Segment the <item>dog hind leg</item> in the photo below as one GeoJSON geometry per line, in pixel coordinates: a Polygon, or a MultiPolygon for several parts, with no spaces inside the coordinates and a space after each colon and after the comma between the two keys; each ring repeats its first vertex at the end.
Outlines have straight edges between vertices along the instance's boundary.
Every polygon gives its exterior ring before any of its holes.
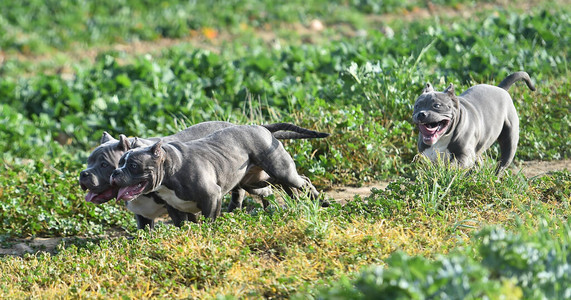
{"type": "MultiPolygon", "coordinates": [[[[319,193],[311,183],[307,177],[301,176],[297,173],[294,162],[290,155],[280,146],[271,157],[260,160],[262,168],[273,178],[279,183],[283,185],[284,189],[289,196],[292,197],[294,193],[290,190],[288,193],[288,187],[292,187],[300,190],[307,189],[310,193],[310,198],[315,199],[319,198],[319,193]]],[[[325,202],[322,202],[322,206],[328,206],[329,204],[325,202]]]]}
{"type": "Polygon", "coordinates": [[[515,155],[519,139],[519,122],[517,118],[514,119],[516,121],[512,120],[511,124],[506,124],[503,129],[499,136],[498,141],[500,148],[501,153],[499,165],[496,169],[496,175],[500,175],[511,163],[515,155]]]}
{"type": "Polygon", "coordinates": [[[261,199],[263,206],[264,210],[265,208],[266,210],[270,203],[269,202],[265,197],[267,197],[273,194],[273,192],[270,186],[265,186],[267,187],[253,188],[248,188],[246,191],[252,195],[256,195],[257,196],[261,199]]]}

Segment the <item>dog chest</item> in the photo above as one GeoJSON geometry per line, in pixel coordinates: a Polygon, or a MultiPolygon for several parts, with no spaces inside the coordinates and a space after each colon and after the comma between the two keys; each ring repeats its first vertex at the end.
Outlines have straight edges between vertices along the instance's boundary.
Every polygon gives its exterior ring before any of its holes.
{"type": "Polygon", "coordinates": [[[156,203],[152,198],[142,195],[131,201],[127,202],[127,209],[132,212],[139,215],[143,216],[149,219],[154,219],[167,213],[165,205],[163,204],[156,203]]]}
{"type": "Polygon", "coordinates": [[[156,192],[160,198],[161,198],[174,208],[181,211],[191,213],[197,213],[201,211],[198,207],[197,202],[192,201],[184,200],[176,196],[175,191],[169,189],[162,185],[156,192]]]}
{"type": "Polygon", "coordinates": [[[440,149],[436,147],[432,146],[421,153],[433,162],[437,161],[439,157],[444,160],[448,159],[450,155],[450,153],[446,148],[444,149],[440,149]]]}
{"type": "Polygon", "coordinates": [[[439,158],[446,161],[450,159],[450,155],[451,155],[448,149],[448,146],[450,142],[451,138],[449,135],[443,137],[430,147],[425,150],[421,153],[433,162],[436,162],[439,158]]]}

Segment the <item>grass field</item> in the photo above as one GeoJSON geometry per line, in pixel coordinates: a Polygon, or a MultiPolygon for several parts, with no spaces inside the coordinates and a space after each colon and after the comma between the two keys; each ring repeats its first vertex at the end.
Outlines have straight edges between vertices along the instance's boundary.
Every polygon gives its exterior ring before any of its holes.
{"type": "Polygon", "coordinates": [[[566,1],[512,2],[474,1],[295,1],[282,4],[264,0],[216,1],[216,7],[192,1],[100,1],[98,5],[67,1],[1,1],[0,9],[0,111],[0,245],[0,298],[157,298],[434,299],[562,299],[571,297],[569,200],[571,193],[570,153],[571,93],[569,58],[571,41],[571,4],[566,1]],[[213,223],[187,224],[177,229],[165,219],[152,231],[137,231],[134,216],[116,201],[97,206],[84,200],[85,192],[78,186],[78,176],[103,132],[145,137],[169,135],[197,122],[220,119],[240,124],[287,122],[332,134],[326,139],[283,142],[299,168],[334,205],[323,209],[308,199],[282,197],[279,189],[270,209],[264,211],[256,199],[246,198],[246,209],[222,216],[213,223]],[[521,122],[520,142],[513,167],[500,179],[493,173],[499,152],[495,146],[488,151],[482,164],[469,171],[431,164],[416,156],[417,130],[412,122],[413,103],[427,81],[440,91],[453,82],[458,93],[477,83],[497,84],[510,73],[527,70],[538,89],[535,93],[518,83],[510,89],[521,122]]]}

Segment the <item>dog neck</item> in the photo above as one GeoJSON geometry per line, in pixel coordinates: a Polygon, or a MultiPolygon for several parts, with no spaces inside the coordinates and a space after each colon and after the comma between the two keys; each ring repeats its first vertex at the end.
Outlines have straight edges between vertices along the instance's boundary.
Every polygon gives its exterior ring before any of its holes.
{"type": "Polygon", "coordinates": [[[178,143],[173,143],[171,144],[164,144],[162,147],[165,152],[164,155],[164,160],[162,164],[163,168],[162,170],[163,176],[166,175],[170,177],[181,169],[183,160],[182,156],[181,145],[178,143]]]}

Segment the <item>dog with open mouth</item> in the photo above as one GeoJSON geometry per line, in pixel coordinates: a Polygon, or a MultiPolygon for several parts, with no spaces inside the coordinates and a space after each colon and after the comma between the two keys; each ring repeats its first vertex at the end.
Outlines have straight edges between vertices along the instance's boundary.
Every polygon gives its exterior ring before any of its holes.
{"type": "Polygon", "coordinates": [[[301,190],[308,189],[312,198],[317,199],[319,194],[309,180],[297,173],[294,161],[281,144],[266,127],[253,125],[239,125],[219,130],[204,138],[187,142],[158,142],[151,146],[133,149],[125,153],[120,159],[119,168],[113,171],[110,180],[113,185],[119,187],[117,199],[129,202],[146,193],[155,192],[170,205],[178,210],[189,213],[200,213],[213,221],[221,213],[222,196],[236,187],[251,188],[262,188],[265,181],[255,176],[254,182],[250,181],[251,170],[261,170],[280,185],[301,190]]]}
{"type": "MultiPolygon", "coordinates": [[[[80,172],[79,183],[81,188],[88,191],[85,200],[97,204],[105,203],[117,196],[118,188],[111,186],[109,179],[113,171],[117,168],[120,157],[127,151],[133,148],[151,145],[162,138],[157,138],[144,139],[140,138],[131,138],[121,135],[118,140],[107,133],[104,133],[99,146],[89,155],[87,168],[80,172]]],[[[183,220],[193,220],[193,216],[174,209],[155,193],[149,193],[127,203],[127,209],[135,214],[138,229],[142,229],[146,226],[153,227],[155,218],[168,213],[175,225],[179,227],[183,220]]],[[[166,142],[173,141],[188,141],[204,137],[218,130],[236,125],[228,122],[212,121],[197,124],[173,135],[161,139],[166,142]]],[[[291,139],[322,138],[329,135],[317,132],[286,123],[264,124],[278,139],[291,139]]],[[[240,188],[233,189],[229,211],[240,207],[245,194],[244,190],[240,188]]],[[[271,194],[271,189],[266,187],[261,188],[247,187],[249,193],[261,197],[265,207],[269,204],[262,198],[271,194]]],[[[267,178],[266,174],[259,174],[251,173],[252,178],[267,178]]]]}
{"type": "Polygon", "coordinates": [[[535,88],[527,72],[517,72],[508,76],[497,86],[482,84],[472,86],[460,95],[455,94],[454,86],[451,84],[442,92],[435,91],[430,83],[427,83],[421,95],[416,99],[413,114],[413,121],[419,128],[418,150],[432,161],[436,161],[440,157],[447,161],[455,162],[459,167],[471,167],[480,156],[486,150],[497,140],[499,144],[501,153],[499,165],[496,169],[496,174],[502,173],[511,163],[515,155],[519,138],[519,121],[513,101],[508,91],[512,84],[520,80],[524,81],[530,90],[535,91],[535,88]]]}

